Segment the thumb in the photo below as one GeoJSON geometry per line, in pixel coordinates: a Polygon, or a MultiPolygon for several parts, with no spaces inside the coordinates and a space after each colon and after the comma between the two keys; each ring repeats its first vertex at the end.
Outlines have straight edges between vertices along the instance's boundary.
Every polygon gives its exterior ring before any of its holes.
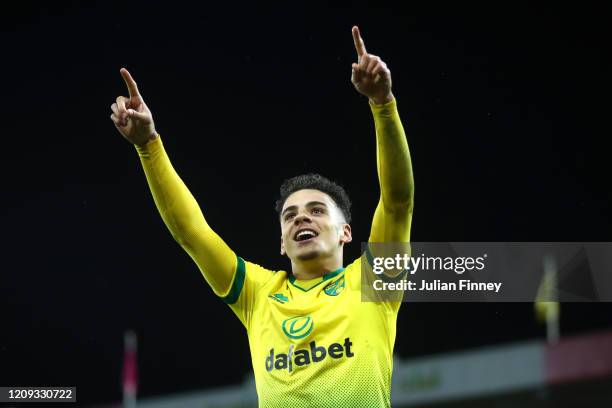
{"type": "Polygon", "coordinates": [[[139,112],[133,109],[128,109],[127,112],[129,117],[133,119],[136,119],[144,121],[148,121],[149,119],[148,114],[145,112],[139,112]]]}

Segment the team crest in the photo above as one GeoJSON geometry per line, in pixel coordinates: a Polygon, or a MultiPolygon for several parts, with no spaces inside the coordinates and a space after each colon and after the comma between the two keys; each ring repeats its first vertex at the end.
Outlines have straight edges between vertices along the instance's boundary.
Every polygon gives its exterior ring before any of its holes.
{"type": "Polygon", "coordinates": [[[325,294],[329,295],[330,296],[337,296],[345,287],[345,279],[343,275],[342,277],[335,281],[327,285],[324,289],[325,294]]]}

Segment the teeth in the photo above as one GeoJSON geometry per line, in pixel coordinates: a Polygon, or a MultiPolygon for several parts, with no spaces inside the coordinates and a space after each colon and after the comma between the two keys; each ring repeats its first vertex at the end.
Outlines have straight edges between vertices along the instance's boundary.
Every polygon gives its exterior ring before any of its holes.
{"type": "Polygon", "coordinates": [[[306,230],[305,230],[300,232],[296,235],[296,239],[300,239],[302,237],[306,235],[312,236],[313,237],[317,235],[312,231],[306,230]]]}

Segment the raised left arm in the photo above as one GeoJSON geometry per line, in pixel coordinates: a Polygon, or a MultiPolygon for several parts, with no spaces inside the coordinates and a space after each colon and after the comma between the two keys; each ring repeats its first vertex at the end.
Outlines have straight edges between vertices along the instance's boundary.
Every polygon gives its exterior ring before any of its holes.
{"type": "Polygon", "coordinates": [[[396,101],[391,91],[391,73],[385,63],[377,56],[367,53],[358,28],[353,26],[352,32],[359,63],[353,63],[351,80],[358,92],[368,97],[375,123],[377,143],[377,166],[381,195],[374,216],[369,242],[409,242],[414,198],[414,183],[411,160],[405,133],[398,114],[396,101]]]}

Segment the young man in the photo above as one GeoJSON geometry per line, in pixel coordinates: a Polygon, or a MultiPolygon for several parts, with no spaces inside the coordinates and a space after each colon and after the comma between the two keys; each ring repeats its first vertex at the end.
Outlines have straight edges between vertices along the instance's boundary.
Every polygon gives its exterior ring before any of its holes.
{"type": "MultiPolygon", "coordinates": [[[[350,221],[350,201],[342,188],[318,175],[311,174],[287,180],[281,188],[281,197],[277,204],[281,227],[280,252],[291,260],[291,272],[269,270],[238,257],[208,225],[197,203],[173,168],[155,129],[151,113],[139,93],[135,82],[126,69],[120,71],[129,89],[129,97],[119,97],[113,105],[111,118],[122,135],[136,147],[157,207],[172,236],[193,259],[216,294],[228,304],[247,329],[260,407],[389,407],[390,403],[391,372],[396,320],[400,302],[361,302],[361,258],[343,268],[343,246],[352,240],[350,221]]],[[[381,194],[374,216],[368,242],[408,242],[413,208],[413,178],[409,151],[392,92],[390,71],[380,58],[367,53],[358,28],[353,26],[352,32],[358,59],[352,66],[352,83],[359,92],[368,97],[375,123],[377,143],[377,163],[381,194]]]]}

